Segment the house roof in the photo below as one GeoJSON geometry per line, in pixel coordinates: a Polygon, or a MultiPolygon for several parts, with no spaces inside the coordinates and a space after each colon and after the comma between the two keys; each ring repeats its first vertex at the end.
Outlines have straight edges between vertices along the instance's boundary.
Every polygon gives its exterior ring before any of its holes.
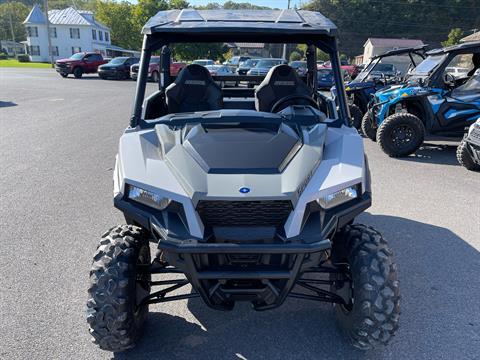
{"type": "Polygon", "coordinates": [[[476,32],[461,39],[460,41],[463,42],[480,41],[480,32],[476,32]]]}
{"type": "MultiPolygon", "coordinates": [[[[95,20],[93,12],[82,10],[77,10],[72,7],[60,10],[50,10],[48,13],[49,22],[54,25],[80,25],[93,26],[108,30],[110,28],[95,20]]],[[[25,20],[23,24],[44,24],[46,19],[44,14],[38,5],[35,5],[25,20]]]]}
{"type": "Polygon", "coordinates": [[[336,35],[337,29],[333,22],[318,12],[307,11],[294,9],[276,10],[206,10],[185,9],[179,10],[160,11],[147,22],[142,31],[145,34],[161,33],[194,34],[224,35],[228,32],[235,35],[251,35],[274,34],[278,36],[289,35],[323,35],[332,36],[336,35]]]}
{"type": "Polygon", "coordinates": [[[397,47],[402,48],[422,46],[424,44],[422,40],[414,39],[410,39],[388,38],[368,38],[364,45],[364,48],[369,41],[373,46],[380,47],[397,47]]]}
{"type": "Polygon", "coordinates": [[[23,23],[26,24],[41,24],[45,23],[46,18],[45,15],[40,8],[39,5],[34,5],[29,14],[23,23]]]}

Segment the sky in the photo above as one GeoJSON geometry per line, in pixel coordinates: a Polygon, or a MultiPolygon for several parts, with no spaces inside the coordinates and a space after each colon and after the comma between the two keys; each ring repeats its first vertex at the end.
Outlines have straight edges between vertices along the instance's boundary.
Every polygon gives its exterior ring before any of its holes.
{"type": "MultiPolygon", "coordinates": [[[[244,2],[250,3],[256,5],[266,6],[274,8],[287,8],[288,0],[238,0],[239,3],[244,2]]],[[[222,4],[227,0],[187,0],[192,6],[203,5],[214,2],[222,4]]],[[[295,5],[299,6],[305,0],[291,0],[291,8],[295,5]]]]}

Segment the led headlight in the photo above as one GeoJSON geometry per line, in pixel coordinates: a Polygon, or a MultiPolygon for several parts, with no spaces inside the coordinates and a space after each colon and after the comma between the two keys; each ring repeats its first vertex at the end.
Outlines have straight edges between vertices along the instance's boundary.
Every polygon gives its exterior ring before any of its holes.
{"type": "Polygon", "coordinates": [[[163,210],[170,204],[171,200],[154,193],[135,186],[129,185],[128,192],[128,198],[134,201],[142,204],[159,210],[163,210]]]}
{"type": "Polygon", "coordinates": [[[331,194],[326,195],[321,198],[317,199],[317,203],[324,209],[329,209],[347,202],[354,199],[358,198],[357,186],[351,186],[331,194]]]}

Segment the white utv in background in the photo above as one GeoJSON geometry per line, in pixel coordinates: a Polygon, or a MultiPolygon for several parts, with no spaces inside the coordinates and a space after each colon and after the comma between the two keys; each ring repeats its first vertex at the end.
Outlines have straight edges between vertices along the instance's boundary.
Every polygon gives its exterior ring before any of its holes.
{"type": "Polygon", "coordinates": [[[473,171],[480,171],[480,117],[475,123],[470,126],[468,131],[465,135],[462,141],[459,145],[456,153],[458,162],[467,169],[473,171]]]}
{"type": "Polygon", "coordinates": [[[340,324],[355,347],[366,349],[387,343],[397,330],[400,295],[393,255],[380,233],[367,226],[353,223],[356,216],[371,205],[370,177],[362,140],[350,122],[337,48],[335,24],[319,13],[299,10],[231,11],[183,10],[160,12],[143,27],[144,40],[133,113],[130,124],[121,138],[114,174],[114,205],[125,214],[126,224],[114,227],[103,235],[94,257],[90,278],[87,318],[94,341],[104,350],[121,351],[134,346],[147,316],[149,304],[199,297],[211,308],[230,311],[237,301],[249,301],[257,311],[278,307],[289,297],[334,303],[340,324]],[[268,43],[301,43],[307,45],[307,74],[303,80],[289,65],[274,66],[265,77],[239,76],[212,77],[204,67],[195,64],[185,67],[173,82],[169,72],[170,44],[186,42],[260,42],[268,43]],[[334,74],[338,105],[316,91],[316,48],[329,54],[334,74]],[[162,75],[158,90],[144,100],[150,56],[162,48],[162,75]],[[261,81],[257,88],[220,88],[215,81],[261,81]],[[149,242],[157,243],[158,251],[152,257],[149,242]],[[192,290],[180,295],[177,290],[191,284],[192,290]],[[177,279],[163,278],[165,274],[178,274],[177,279]]]}

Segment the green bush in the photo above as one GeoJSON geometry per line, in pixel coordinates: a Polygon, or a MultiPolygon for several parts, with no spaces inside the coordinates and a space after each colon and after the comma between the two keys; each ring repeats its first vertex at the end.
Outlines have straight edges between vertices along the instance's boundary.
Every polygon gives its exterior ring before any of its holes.
{"type": "Polygon", "coordinates": [[[5,60],[9,57],[8,56],[6,53],[2,52],[0,52],[0,60],[5,60]]]}
{"type": "Polygon", "coordinates": [[[302,60],[302,54],[298,53],[300,52],[294,51],[290,54],[289,60],[290,58],[290,61],[297,61],[302,60]]]}
{"type": "Polygon", "coordinates": [[[30,58],[29,55],[23,54],[17,56],[17,60],[20,62],[30,62],[30,58]]]}

